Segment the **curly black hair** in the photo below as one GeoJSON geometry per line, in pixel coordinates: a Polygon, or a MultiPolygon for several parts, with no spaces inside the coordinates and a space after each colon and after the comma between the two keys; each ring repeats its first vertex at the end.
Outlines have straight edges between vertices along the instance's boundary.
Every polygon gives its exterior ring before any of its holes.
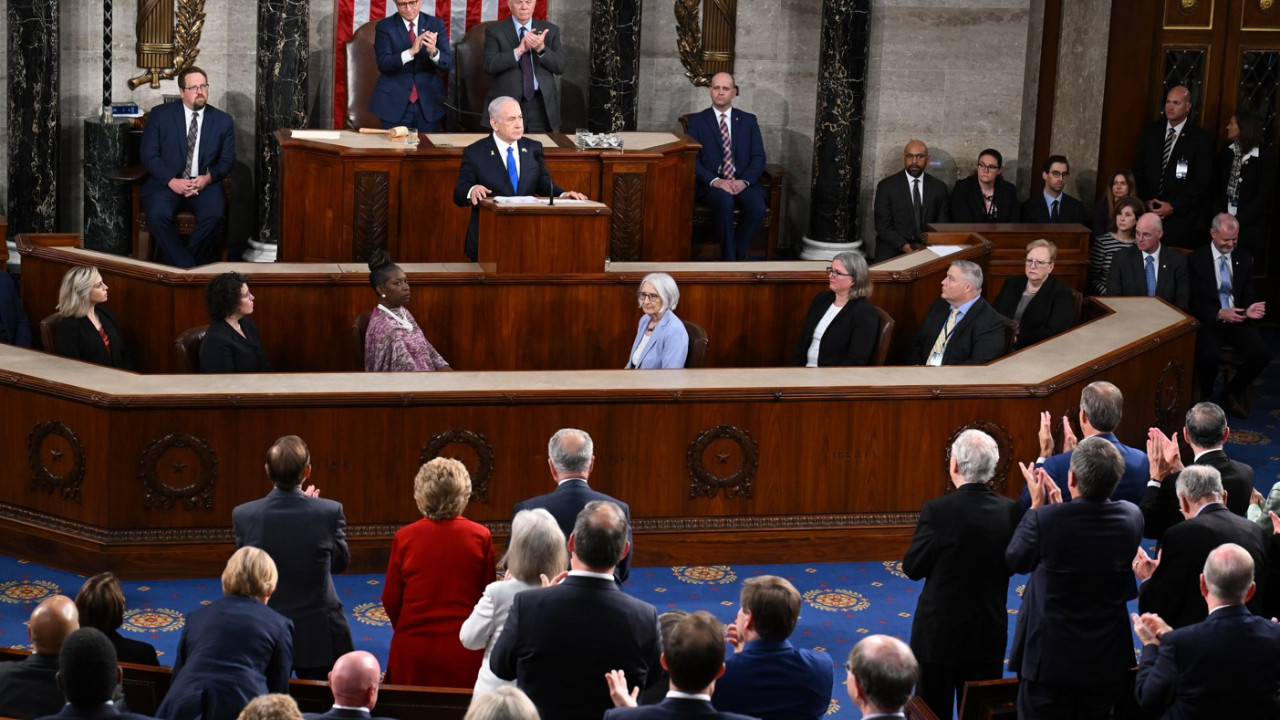
{"type": "Polygon", "coordinates": [[[245,274],[233,272],[227,272],[215,276],[206,287],[205,294],[207,310],[211,319],[215,321],[224,320],[232,314],[240,302],[240,292],[241,286],[247,284],[249,277],[245,274]]]}

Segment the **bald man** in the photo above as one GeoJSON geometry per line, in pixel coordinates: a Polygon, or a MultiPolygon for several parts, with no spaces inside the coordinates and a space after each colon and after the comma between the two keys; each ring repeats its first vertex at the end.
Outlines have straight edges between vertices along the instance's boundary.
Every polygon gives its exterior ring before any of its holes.
{"type": "Polygon", "coordinates": [[[309,713],[304,715],[305,720],[385,720],[371,716],[371,710],[376,705],[381,668],[376,656],[364,651],[353,651],[339,657],[327,677],[334,700],[334,706],[326,713],[309,713]]]}
{"type": "Polygon", "coordinates": [[[1138,195],[1145,203],[1147,209],[1162,219],[1166,243],[1177,248],[1193,248],[1201,243],[1206,225],[1213,175],[1213,141],[1190,117],[1193,107],[1193,100],[1187,87],[1179,85],[1168,90],[1163,108],[1163,117],[1149,124],[1141,135],[1133,165],[1138,195]]]}
{"type": "Polygon", "coordinates": [[[64,704],[64,694],[57,684],[58,656],[67,637],[79,628],[78,612],[72,599],[62,595],[55,595],[41,602],[29,616],[28,635],[35,649],[33,653],[21,662],[0,663],[0,714],[20,720],[28,720],[58,713],[64,704]]]}
{"type": "Polygon", "coordinates": [[[890,175],[877,185],[874,203],[875,228],[876,232],[875,261],[880,262],[924,246],[921,236],[929,223],[949,222],[949,202],[946,184],[925,172],[929,165],[930,157],[927,145],[922,140],[912,139],[905,145],[903,153],[903,172],[890,175]]]}
{"type": "Polygon", "coordinates": [[[919,666],[909,646],[900,640],[886,635],[871,635],[858,642],[851,651],[846,667],[848,673],[846,685],[850,698],[864,717],[891,718],[906,718],[903,709],[912,696],[919,677],[919,666]]]}

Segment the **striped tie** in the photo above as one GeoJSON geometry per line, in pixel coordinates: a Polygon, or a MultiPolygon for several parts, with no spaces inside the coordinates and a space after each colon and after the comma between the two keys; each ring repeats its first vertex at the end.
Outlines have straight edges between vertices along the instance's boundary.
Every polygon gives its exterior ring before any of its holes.
{"type": "Polygon", "coordinates": [[[1163,197],[1164,187],[1164,174],[1170,160],[1177,133],[1176,132],[1171,126],[1164,144],[1162,167],[1160,181],[1159,194],[1163,197]]]}
{"type": "Polygon", "coordinates": [[[1230,309],[1232,306],[1231,298],[1232,290],[1232,280],[1231,273],[1228,261],[1228,256],[1224,255],[1219,257],[1219,271],[1220,281],[1219,290],[1220,304],[1222,309],[1230,309]]]}
{"type": "Polygon", "coordinates": [[[729,131],[725,122],[725,115],[722,114],[719,121],[720,140],[723,159],[720,168],[720,176],[726,179],[735,179],[736,175],[736,169],[734,163],[729,131]]]}
{"type": "Polygon", "coordinates": [[[189,179],[195,177],[195,172],[196,168],[192,167],[198,140],[198,128],[199,112],[193,112],[187,136],[187,151],[185,161],[183,177],[189,179]]]}
{"type": "Polygon", "coordinates": [[[945,326],[938,336],[933,346],[927,362],[928,365],[938,366],[942,365],[943,356],[951,334],[956,326],[959,313],[959,308],[952,308],[951,313],[945,326]]]}

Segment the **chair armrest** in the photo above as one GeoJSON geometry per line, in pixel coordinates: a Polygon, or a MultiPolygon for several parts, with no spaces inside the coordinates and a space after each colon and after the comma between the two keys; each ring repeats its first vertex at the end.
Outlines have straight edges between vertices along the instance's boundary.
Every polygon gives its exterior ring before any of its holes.
{"type": "Polygon", "coordinates": [[[116,180],[134,182],[139,182],[146,178],[148,174],[144,166],[137,164],[108,170],[103,172],[103,177],[112,180],[116,180]]]}

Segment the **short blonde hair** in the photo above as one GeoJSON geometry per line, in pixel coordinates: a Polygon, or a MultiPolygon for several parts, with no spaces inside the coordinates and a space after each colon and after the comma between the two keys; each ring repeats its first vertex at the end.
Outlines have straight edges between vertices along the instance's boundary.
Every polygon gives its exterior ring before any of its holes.
{"type": "Polygon", "coordinates": [[[1049,253],[1051,263],[1056,262],[1057,252],[1057,245],[1050,240],[1041,238],[1032,241],[1025,247],[1028,254],[1034,249],[1042,247],[1046,249],[1049,253]]]}
{"type": "Polygon", "coordinates": [[[515,687],[505,686],[474,697],[464,720],[541,720],[537,708],[524,692],[515,687]]]}
{"type": "Polygon", "coordinates": [[[224,596],[239,595],[257,598],[267,597],[274,592],[278,581],[278,571],[272,558],[263,550],[250,546],[245,546],[236,551],[229,560],[222,574],[221,579],[224,596]]]}
{"type": "Polygon", "coordinates": [[[471,492],[471,481],[465,466],[457,459],[438,457],[428,462],[421,467],[414,480],[414,498],[420,512],[427,518],[437,521],[451,519],[460,515],[468,503],[471,492]]]}
{"type": "Polygon", "coordinates": [[[91,307],[90,293],[96,283],[94,276],[101,277],[99,272],[94,266],[78,266],[72,268],[65,273],[60,287],[56,309],[63,316],[69,318],[85,317],[91,307]]]}
{"type": "Polygon", "coordinates": [[[277,693],[273,694],[260,695],[249,702],[240,713],[237,720],[304,720],[295,700],[290,695],[277,693]]]}

